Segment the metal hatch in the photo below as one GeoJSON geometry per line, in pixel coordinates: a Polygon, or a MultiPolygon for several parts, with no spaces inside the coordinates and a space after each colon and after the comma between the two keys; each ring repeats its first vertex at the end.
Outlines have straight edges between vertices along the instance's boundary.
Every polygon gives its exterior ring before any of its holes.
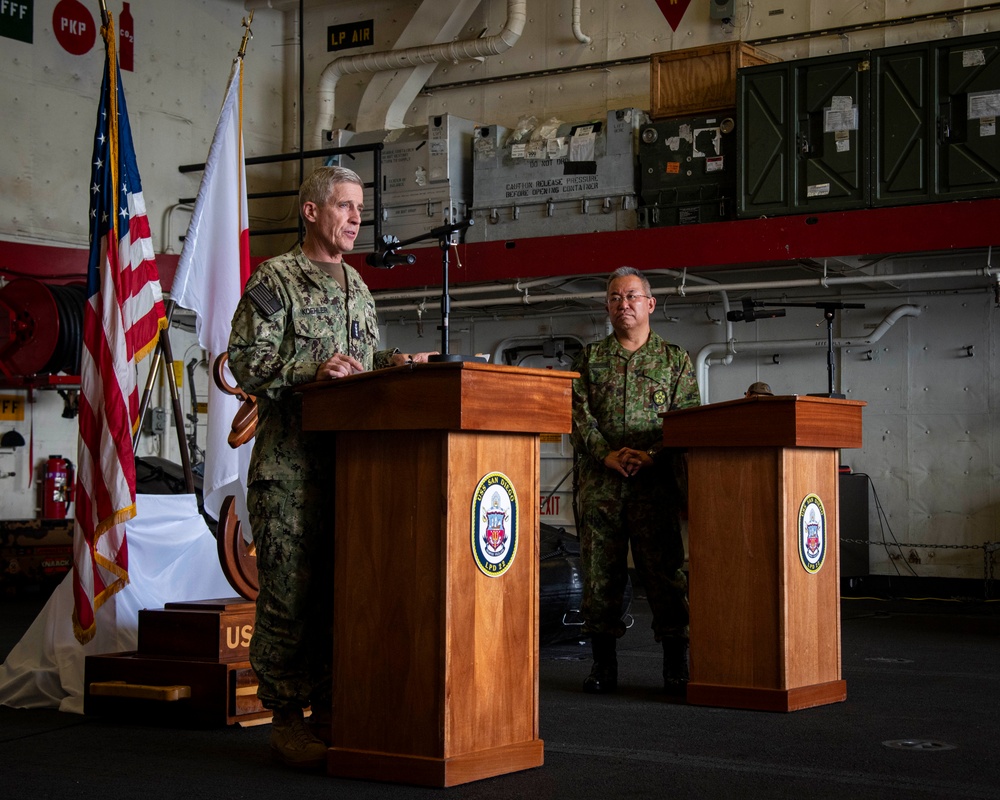
{"type": "Polygon", "coordinates": [[[872,206],[881,206],[932,201],[934,118],[930,72],[931,48],[927,43],[908,46],[884,48],[871,53],[871,103],[874,120],[872,150],[872,206]]]}

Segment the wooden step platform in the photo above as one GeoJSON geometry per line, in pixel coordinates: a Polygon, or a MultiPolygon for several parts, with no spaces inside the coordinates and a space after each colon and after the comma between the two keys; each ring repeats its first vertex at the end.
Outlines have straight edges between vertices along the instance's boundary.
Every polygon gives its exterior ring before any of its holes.
{"type": "Polygon", "coordinates": [[[169,603],[162,609],[144,609],[139,612],[138,651],[88,656],[85,661],[84,713],[139,718],[152,723],[200,726],[222,726],[268,719],[271,712],[262,706],[256,696],[257,679],[249,663],[248,648],[253,629],[255,614],[254,604],[241,598],[223,598],[209,600],[169,603]]]}

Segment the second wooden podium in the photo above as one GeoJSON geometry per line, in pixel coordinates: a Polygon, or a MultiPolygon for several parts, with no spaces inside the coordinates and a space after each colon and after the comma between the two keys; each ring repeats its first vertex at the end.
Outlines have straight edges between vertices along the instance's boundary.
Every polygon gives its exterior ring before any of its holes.
{"type": "Polygon", "coordinates": [[[807,396],[787,396],[745,399],[671,412],[663,416],[664,444],[689,448],[689,533],[691,676],[687,691],[688,703],[748,709],[791,711],[845,700],[846,684],[841,675],[838,543],[838,449],[862,446],[862,402],[807,396]]]}
{"type": "Polygon", "coordinates": [[[304,430],[336,432],[336,487],[330,486],[336,519],[334,582],[334,719],[328,769],[330,775],[443,787],[542,765],[544,744],[538,735],[538,658],[540,433],[570,431],[572,373],[450,361],[380,370],[303,389],[304,430]]]}

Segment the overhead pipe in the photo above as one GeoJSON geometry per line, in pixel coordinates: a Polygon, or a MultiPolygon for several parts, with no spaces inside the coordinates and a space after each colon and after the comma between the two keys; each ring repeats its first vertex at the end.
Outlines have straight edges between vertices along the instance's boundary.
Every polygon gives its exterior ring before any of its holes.
{"type": "MultiPolygon", "coordinates": [[[[770,352],[807,349],[821,347],[826,348],[830,343],[825,339],[772,340],[740,343],[733,338],[725,342],[710,343],[700,350],[695,361],[695,369],[701,396],[702,404],[709,404],[708,379],[709,356],[723,351],[732,356],[742,353],[770,352]]],[[[905,316],[915,317],[921,315],[921,308],[911,304],[904,304],[891,311],[872,332],[868,337],[860,339],[838,338],[832,341],[833,348],[841,349],[854,346],[871,345],[880,340],[896,321],[905,316]]]]}
{"type": "Polygon", "coordinates": [[[313,146],[318,148],[324,146],[323,131],[333,127],[336,87],[341,75],[368,72],[376,72],[407,68],[428,64],[480,59],[506,52],[519,40],[525,26],[527,0],[507,0],[507,19],[501,32],[494,36],[373,53],[339,57],[328,64],[321,74],[317,91],[317,110],[313,146]]]}
{"type": "MultiPolygon", "coordinates": [[[[892,283],[914,280],[934,280],[967,277],[983,277],[997,279],[998,275],[987,257],[987,266],[979,269],[896,274],[880,276],[824,277],[816,279],[754,282],[692,286],[666,287],[653,290],[654,295],[686,296],[695,294],[720,293],[728,313],[728,292],[770,289],[801,288],[830,288],[834,286],[866,284],[878,281],[892,283]]],[[[779,346],[785,350],[827,346],[827,342],[812,339],[742,344],[742,351],[737,351],[731,324],[727,324],[726,341],[707,344],[698,354],[695,367],[703,403],[708,403],[708,367],[712,364],[729,364],[738,352],[747,351],[754,352],[772,350],[779,346]],[[721,358],[712,358],[719,353],[725,353],[721,358]]],[[[451,306],[468,308],[517,305],[536,305],[541,303],[583,300],[604,300],[605,291],[530,295],[525,291],[514,297],[489,298],[455,301],[451,306]]],[[[902,316],[919,316],[920,310],[916,306],[904,305],[889,314],[866,340],[837,339],[833,345],[838,348],[877,341],[902,316]]],[[[390,313],[426,310],[426,303],[378,307],[381,313],[390,313]]],[[[511,288],[513,284],[467,287],[471,291],[494,291],[511,288]]],[[[996,283],[997,302],[1000,306],[1000,283],[996,283]]],[[[429,292],[415,292],[406,294],[426,297],[429,292]]],[[[381,296],[375,293],[376,302],[381,296]]]]}
{"type": "MultiPolygon", "coordinates": [[[[969,277],[996,277],[998,273],[990,265],[981,269],[890,274],[879,276],[870,275],[737,283],[694,286],[665,287],[653,289],[656,296],[675,296],[742,291],[800,288],[818,288],[827,289],[837,286],[868,284],[876,282],[893,283],[914,280],[936,280],[969,277]]],[[[517,289],[517,283],[494,284],[469,287],[470,292],[492,292],[515,288],[519,293],[515,296],[456,301],[452,307],[477,307],[527,305],[570,300],[605,300],[605,290],[570,293],[551,293],[530,295],[517,289]]],[[[381,313],[415,311],[425,305],[411,303],[389,306],[378,305],[381,313]]],[[[410,297],[431,297],[437,289],[407,291],[410,297]]],[[[383,298],[383,294],[375,291],[374,296],[377,303],[383,298]]],[[[534,283],[551,283],[551,279],[537,279],[534,283]]],[[[397,293],[389,292],[384,296],[392,298],[401,296],[397,293]]],[[[559,276],[567,280],[571,276],[559,276]]],[[[577,278],[594,276],[572,276],[577,278]]]]}

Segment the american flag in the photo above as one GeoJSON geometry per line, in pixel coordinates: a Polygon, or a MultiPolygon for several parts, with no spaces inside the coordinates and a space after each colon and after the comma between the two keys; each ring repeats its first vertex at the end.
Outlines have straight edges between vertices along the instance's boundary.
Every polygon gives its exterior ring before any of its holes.
{"type": "Polygon", "coordinates": [[[91,235],[88,271],[88,301],[85,307],[79,410],[80,431],[74,539],[74,633],[82,644],[92,639],[96,631],[95,613],[104,602],[128,583],[128,560],[125,521],[135,516],[135,465],[131,438],[138,425],[139,398],[136,363],[155,348],[159,333],[167,324],[117,60],[113,19],[102,27],[106,57],[93,151],[90,218],[91,235]]]}

